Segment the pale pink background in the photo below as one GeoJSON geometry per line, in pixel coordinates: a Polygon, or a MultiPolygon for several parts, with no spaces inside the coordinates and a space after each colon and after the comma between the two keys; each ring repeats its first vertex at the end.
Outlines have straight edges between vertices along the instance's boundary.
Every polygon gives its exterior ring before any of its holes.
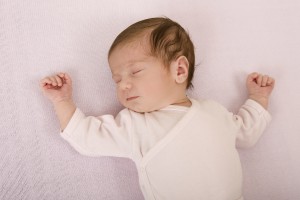
{"type": "Polygon", "coordinates": [[[38,82],[42,77],[56,72],[65,71],[72,75],[74,83],[74,97],[77,104],[86,114],[97,115],[111,113],[116,114],[121,108],[116,99],[106,59],[109,46],[118,33],[133,22],[145,18],[165,15],[179,22],[189,31],[196,48],[196,54],[198,66],[195,73],[194,90],[190,92],[190,96],[214,99],[226,106],[229,110],[236,111],[246,98],[245,79],[247,74],[254,71],[270,74],[276,78],[276,86],[270,104],[270,111],[273,117],[272,123],[259,142],[253,149],[239,151],[244,171],[244,194],[246,200],[300,200],[300,83],[299,79],[300,69],[300,4],[298,0],[243,0],[212,1],[176,0],[129,0],[125,1],[117,0],[0,0],[0,101],[1,105],[0,126],[0,199],[7,200],[25,199],[32,200],[48,199],[52,200],[95,199],[118,199],[138,200],[143,198],[139,189],[135,166],[130,160],[111,158],[92,158],[81,156],[59,137],[59,125],[51,104],[41,93],[38,87],[38,82]]]}

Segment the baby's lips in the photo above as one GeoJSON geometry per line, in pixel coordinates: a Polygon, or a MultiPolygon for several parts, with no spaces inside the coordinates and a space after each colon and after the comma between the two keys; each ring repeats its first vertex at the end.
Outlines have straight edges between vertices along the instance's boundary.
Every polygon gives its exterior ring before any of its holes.
{"type": "Polygon", "coordinates": [[[128,98],[125,100],[130,101],[138,98],[138,96],[133,96],[128,98]]]}

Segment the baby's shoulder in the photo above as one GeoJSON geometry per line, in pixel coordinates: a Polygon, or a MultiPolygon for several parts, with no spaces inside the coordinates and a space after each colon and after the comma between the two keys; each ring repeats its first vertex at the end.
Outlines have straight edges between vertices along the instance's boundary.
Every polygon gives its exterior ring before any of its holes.
{"type": "Polygon", "coordinates": [[[192,103],[197,105],[194,107],[199,107],[197,108],[203,111],[212,112],[223,112],[228,110],[220,103],[212,99],[194,99],[193,98],[192,103]]]}
{"type": "Polygon", "coordinates": [[[127,108],[125,108],[121,110],[118,114],[116,118],[132,119],[141,118],[145,117],[144,116],[144,113],[139,113],[134,111],[127,108]]]}

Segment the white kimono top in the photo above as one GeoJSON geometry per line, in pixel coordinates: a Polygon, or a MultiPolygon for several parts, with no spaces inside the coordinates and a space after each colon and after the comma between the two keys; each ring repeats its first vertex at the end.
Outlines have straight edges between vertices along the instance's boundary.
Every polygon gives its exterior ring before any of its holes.
{"type": "Polygon", "coordinates": [[[192,107],[170,106],[163,109],[149,113],[138,113],[124,108],[115,118],[111,115],[105,115],[98,117],[86,116],[77,108],[71,119],[61,136],[73,146],[79,153],[89,156],[113,156],[130,158],[135,162],[138,171],[140,186],[146,200],[242,200],[242,173],[240,161],[236,147],[249,147],[255,144],[271,119],[269,113],[259,104],[252,100],[248,99],[236,115],[229,112],[222,106],[214,101],[206,100],[197,100],[191,99],[192,107]]]}

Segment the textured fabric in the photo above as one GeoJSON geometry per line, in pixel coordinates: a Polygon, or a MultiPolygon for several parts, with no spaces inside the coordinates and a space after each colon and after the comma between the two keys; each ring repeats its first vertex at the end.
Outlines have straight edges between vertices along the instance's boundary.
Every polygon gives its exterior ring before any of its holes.
{"type": "Polygon", "coordinates": [[[245,78],[248,73],[255,71],[269,74],[275,77],[276,85],[271,98],[269,110],[273,117],[271,124],[254,148],[239,151],[243,169],[244,183],[244,196],[246,200],[291,200],[300,199],[300,111],[299,73],[300,75],[300,25],[299,21],[300,0],[281,1],[267,0],[226,0],[204,0],[200,1],[188,0],[153,0],[149,1],[133,0],[47,0],[0,0],[0,181],[0,200],[143,200],[138,184],[137,170],[133,162],[128,159],[107,157],[93,158],[79,155],[72,147],[62,140],[58,133],[59,125],[51,104],[42,94],[38,86],[40,79],[56,72],[67,72],[72,76],[75,102],[87,115],[117,114],[122,108],[117,101],[107,61],[107,53],[110,45],[119,32],[134,22],[148,17],[167,16],[176,21],[188,30],[195,45],[196,61],[197,65],[193,82],[194,86],[189,95],[198,98],[207,98],[216,100],[232,111],[236,111],[246,98],[245,78]]]}
{"type": "Polygon", "coordinates": [[[253,100],[248,99],[236,115],[229,112],[222,106],[212,101],[198,101],[191,99],[192,105],[182,117],[178,117],[178,111],[182,111],[182,106],[169,106],[161,110],[142,114],[125,109],[120,112],[115,119],[110,115],[96,117],[86,116],[77,108],[69,123],[61,135],[67,141],[81,154],[89,156],[111,156],[126,157],[132,159],[135,163],[139,172],[140,185],[146,200],[176,199],[231,200],[240,199],[242,195],[242,172],[236,146],[245,147],[253,146],[260,137],[271,119],[269,113],[253,100]],[[153,145],[144,141],[155,139],[155,132],[162,129],[165,133],[163,138],[158,137],[153,145]],[[175,124],[170,130],[168,124],[175,124]],[[144,153],[142,149],[150,149],[144,153]]]}

